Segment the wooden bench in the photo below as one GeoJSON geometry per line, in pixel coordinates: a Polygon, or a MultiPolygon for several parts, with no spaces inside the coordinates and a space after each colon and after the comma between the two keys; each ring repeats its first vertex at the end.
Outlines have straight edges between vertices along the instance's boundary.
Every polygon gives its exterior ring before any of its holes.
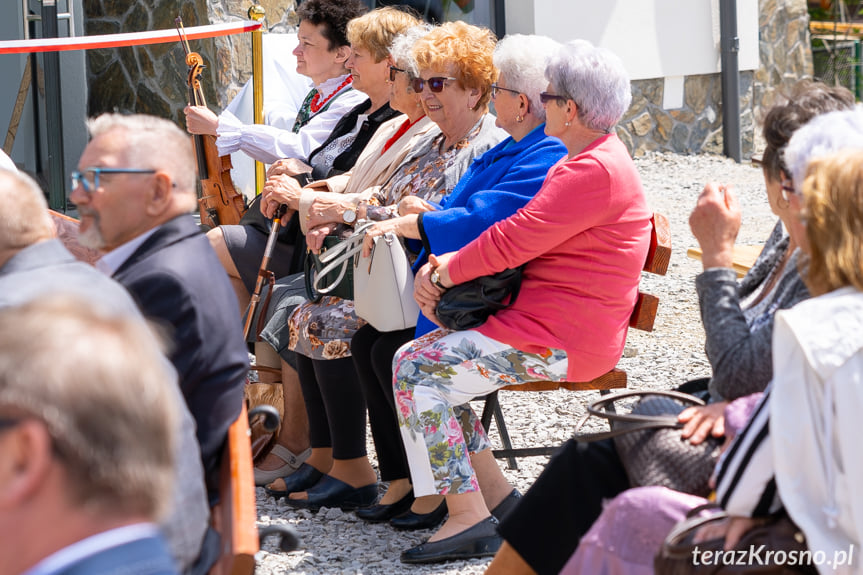
{"type": "Polygon", "coordinates": [[[219,482],[219,491],[220,501],[212,510],[212,525],[222,538],[219,559],[210,571],[210,575],[252,575],[255,570],[255,555],[259,549],[259,541],[256,523],[257,519],[256,500],[248,415],[244,404],[239,418],[230,426],[221,464],[219,482]]]}
{"type": "MultiPolygon", "coordinates": [[[[763,249],[763,244],[756,245],[735,245],[733,249],[733,256],[732,267],[740,278],[744,276],[753,265],[763,249]]],[[[702,260],[702,250],[699,248],[689,248],[687,251],[687,256],[693,259],[702,260]]]]}
{"type": "MultiPolygon", "coordinates": [[[[487,432],[490,428],[492,416],[494,417],[504,448],[493,451],[495,458],[507,458],[509,469],[517,469],[516,457],[551,455],[559,446],[546,446],[514,449],[506,427],[497,391],[486,396],[481,422],[487,432]]],[[[608,393],[610,389],[624,388],[628,385],[626,371],[615,368],[588,382],[562,382],[540,381],[502,387],[502,390],[524,392],[562,389],[573,391],[600,390],[601,393],[608,393]]],[[[666,217],[655,212],[651,220],[652,226],[650,244],[643,271],[665,276],[669,265],[671,253],[671,240],[669,223],[666,217]]],[[[655,295],[639,292],[629,323],[629,327],[649,332],[653,330],[659,299],[655,295]]]]}

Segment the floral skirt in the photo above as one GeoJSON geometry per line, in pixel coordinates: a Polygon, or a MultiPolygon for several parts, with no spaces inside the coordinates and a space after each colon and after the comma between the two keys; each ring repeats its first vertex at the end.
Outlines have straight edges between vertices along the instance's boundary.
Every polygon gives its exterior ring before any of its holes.
{"type": "Polygon", "coordinates": [[[367,323],[355,314],[353,301],[325,295],[318,303],[307,302],[297,307],[288,319],[289,337],[289,349],[312,359],[327,360],[350,357],[351,353],[350,346],[352,337],[358,329],[367,323]]]}

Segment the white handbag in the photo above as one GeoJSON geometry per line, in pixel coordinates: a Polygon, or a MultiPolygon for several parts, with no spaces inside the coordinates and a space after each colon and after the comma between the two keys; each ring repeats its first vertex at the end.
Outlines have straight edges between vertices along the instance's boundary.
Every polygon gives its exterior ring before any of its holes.
{"type": "Polygon", "coordinates": [[[381,332],[402,330],[416,325],[420,310],[413,296],[413,288],[414,276],[402,243],[395,234],[390,232],[374,239],[374,246],[369,257],[360,256],[355,259],[354,278],[354,304],[356,314],[381,332]]]}

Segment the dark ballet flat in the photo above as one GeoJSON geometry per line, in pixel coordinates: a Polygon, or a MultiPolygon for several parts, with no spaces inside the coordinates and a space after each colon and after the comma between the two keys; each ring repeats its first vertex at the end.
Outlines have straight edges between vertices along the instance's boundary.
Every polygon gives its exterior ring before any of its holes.
{"type": "Polygon", "coordinates": [[[285,499],[286,504],[292,507],[316,511],[323,507],[333,508],[337,507],[346,511],[371,506],[378,497],[378,487],[377,483],[355,488],[344,482],[325,474],[318,483],[305,490],[307,494],[307,499],[285,499]]]}
{"type": "Polygon", "coordinates": [[[433,528],[440,524],[447,517],[447,506],[445,501],[442,501],[438,507],[431,512],[423,514],[419,514],[409,510],[407,512],[395,517],[390,520],[390,525],[394,528],[400,530],[413,530],[433,528]]]}
{"type": "Polygon", "coordinates": [[[434,542],[426,542],[402,552],[400,560],[404,563],[434,563],[452,560],[459,560],[494,556],[504,541],[497,531],[498,521],[494,516],[490,516],[477,524],[453,536],[434,542]]]}
{"type": "Polygon", "coordinates": [[[294,492],[305,491],[318,483],[323,478],[324,474],[307,463],[302,463],[300,467],[293,473],[284,478],[285,486],[284,490],[274,490],[269,488],[265,488],[266,493],[278,500],[294,492]]]}
{"type": "Polygon", "coordinates": [[[372,523],[385,522],[409,510],[415,499],[412,490],[399,500],[391,504],[376,504],[366,508],[357,510],[355,514],[358,518],[372,523]]]}

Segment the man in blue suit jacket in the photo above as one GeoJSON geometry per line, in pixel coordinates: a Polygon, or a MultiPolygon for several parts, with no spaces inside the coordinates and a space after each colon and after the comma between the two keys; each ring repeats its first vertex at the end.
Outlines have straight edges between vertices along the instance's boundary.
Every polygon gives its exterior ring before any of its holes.
{"type": "Polygon", "coordinates": [[[197,425],[197,435],[212,502],[216,498],[218,464],[228,428],[241,411],[248,360],[236,298],[221,264],[190,214],[196,207],[195,158],[188,137],[172,122],[151,116],[106,114],[88,122],[92,139],[82,154],[70,199],[77,205],[81,219],[79,243],[108,253],[95,264],[130,290],[145,316],[163,326],[173,344],[169,356],[179,375],[181,389],[197,425]]]}
{"type": "Polygon", "coordinates": [[[178,572],[156,525],[169,506],[173,479],[173,458],[178,414],[172,370],[162,355],[159,342],[139,318],[116,315],[78,295],[57,295],[0,310],[0,531],[0,573],[35,575],[104,575],[120,573],[131,575],[173,575],[178,572]]]}

